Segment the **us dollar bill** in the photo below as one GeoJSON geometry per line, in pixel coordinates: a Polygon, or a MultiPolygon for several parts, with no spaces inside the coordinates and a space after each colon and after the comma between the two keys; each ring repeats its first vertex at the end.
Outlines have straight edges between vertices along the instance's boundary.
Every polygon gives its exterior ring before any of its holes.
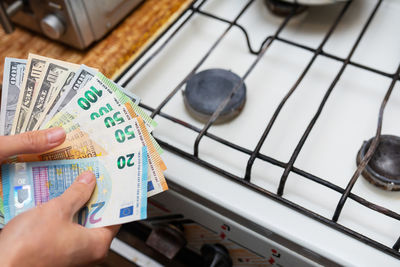
{"type": "Polygon", "coordinates": [[[44,110],[41,115],[36,124],[32,130],[38,130],[43,122],[49,117],[49,113],[53,108],[62,95],[70,85],[72,81],[75,76],[75,72],[70,72],[64,84],[59,92],[53,96],[52,104],[50,105],[46,105],[44,110]]]}
{"type": "Polygon", "coordinates": [[[41,125],[44,125],[54,117],[54,115],[63,109],[77,93],[81,89],[85,86],[88,81],[90,81],[93,76],[96,75],[97,71],[88,67],[84,65],[80,65],[82,66],[77,70],[75,75],[72,80],[67,87],[60,92],[60,96],[54,103],[47,113],[41,125]]]}
{"type": "Polygon", "coordinates": [[[26,67],[26,70],[24,74],[24,78],[20,90],[20,92],[12,127],[11,134],[17,134],[21,132],[24,123],[27,116],[34,93],[36,82],[41,76],[46,63],[45,57],[38,56],[33,54],[29,54],[26,67]]]}
{"type": "Polygon", "coordinates": [[[69,76],[74,74],[79,66],[71,63],[66,62],[48,58],[42,75],[37,82],[37,89],[36,89],[29,109],[27,114],[27,118],[24,123],[21,131],[30,131],[34,130],[36,125],[40,123],[46,108],[47,107],[51,106],[55,98],[65,84],[69,76]]]}
{"type": "Polygon", "coordinates": [[[0,135],[9,135],[11,132],[12,124],[16,110],[19,96],[20,92],[20,88],[22,84],[27,60],[22,59],[10,58],[6,57],[4,67],[3,79],[2,98],[0,116],[0,135]]]}

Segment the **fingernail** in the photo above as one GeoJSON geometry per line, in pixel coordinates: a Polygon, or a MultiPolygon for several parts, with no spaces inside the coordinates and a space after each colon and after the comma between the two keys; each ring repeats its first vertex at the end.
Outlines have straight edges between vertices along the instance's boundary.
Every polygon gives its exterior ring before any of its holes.
{"type": "Polygon", "coordinates": [[[56,127],[58,128],[54,128],[47,132],[47,139],[50,144],[58,143],[58,142],[64,138],[66,134],[64,129],[60,127],[56,127]]]}
{"type": "Polygon", "coordinates": [[[85,184],[89,184],[93,182],[94,180],[94,176],[92,172],[88,171],[82,173],[78,176],[77,181],[85,184]]]}

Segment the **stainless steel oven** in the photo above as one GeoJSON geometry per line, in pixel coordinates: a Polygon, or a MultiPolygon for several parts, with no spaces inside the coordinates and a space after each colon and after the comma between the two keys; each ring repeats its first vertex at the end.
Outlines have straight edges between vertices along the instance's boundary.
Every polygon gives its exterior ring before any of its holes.
{"type": "Polygon", "coordinates": [[[116,1],[96,0],[80,0],[76,1],[58,0],[30,0],[26,1],[18,0],[7,0],[5,1],[0,1],[0,20],[6,32],[11,32],[13,28],[13,23],[17,24],[31,30],[42,34],[50,38],[80,49],[84,49],[94,42],[99,40],[136,7],[143,1],[141,0],[120,0],[116,1]]]}

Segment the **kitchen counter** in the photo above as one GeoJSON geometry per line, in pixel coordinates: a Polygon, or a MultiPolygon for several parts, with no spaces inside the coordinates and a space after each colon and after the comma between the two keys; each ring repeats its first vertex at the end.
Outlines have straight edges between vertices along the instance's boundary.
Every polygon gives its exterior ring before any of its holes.
{"type": "Polygon", "coordinates": [[[178,15],[185,10],[192,1],[190,0],[146,0],[102,40],[93,44],[86,50],[80,51],[49,39],[24,29],[17,27],[12,34],[6,35],[1,27],[0,32],[0,82],[3,75],[4,57],[27,58],[28,53],[32,53],[86,65],[97,68],[108,77],[115,77],[120,73],[166,28],[173,22],[178,15]]]}

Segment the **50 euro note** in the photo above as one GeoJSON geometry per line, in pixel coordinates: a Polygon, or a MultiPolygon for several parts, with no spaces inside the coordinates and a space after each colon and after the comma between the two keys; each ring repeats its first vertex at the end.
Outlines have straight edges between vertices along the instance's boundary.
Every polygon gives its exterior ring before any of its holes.
{"type": "MultiPolygon", "coordinates": [[[[63,126],[67,133],[66,141],[59,146],[43,153],[18,156],[18,161],[22,162],[78,158],[93,157],[115,153],[127,146],[138,146],[142,145],[148,147],[148,152],[147,159],[149,168],[148,175],[148,197],[169,189],[163,173],[166,169],[166,165],[161,158],[141,118],[132,118],[129,114],[129,105],[128,108],[116,109],[106,113],[107,116],[100,118],[96,116],[97,120],[88,122],[83,121],[79,121],[80,116],[73,121],[63,126]]],[[[107,108],[111,108],[111,105],[107,105],[107,108]]]]}
{"type": "MultiPolygon", "coordinates": [[[[147,146],[148,150],[148,163],[149,167],[148,178],[148,197],[169,189],[162,171],[166,171],[166,166],[161,158],[141,118],[140,117],[134,118],[130,117],[128,109],[124,106],[123,108],[112,110],[104,115],[91,122],[80,122],[75,120],[64,126],[67,132],[72,132],[78,129],[88,135],[93,142],[109,153],[113,153],[119,150],[125,146],[136,146],[140,145],[147,146]]],[[[110,104],[107,108],[111,108],[110,104]]]]}
{"type": "Polygon", "coordinates": [[[79,65],[50,58],[45,58],[46,62],[42,75],[36,82],[36,86],[30,106],[24,123],[22,127],[21,131],[30,131],[38,129],[46,114],[46,107],[51,107],[53,103],[64,87],[67,87],[70,83],[76,71],[79,67],[79,65]]]}
{"type": "Polygon", "coordinates": [[[129,222],[146,218],[147,202],[147,163],[146,158],[147,151],[146,147],[132,147],[116,154],[110,154],[106,156],[82,159],[6,164],[2,166],[2,181],[4,201],[5,223],[17,215],[61,195],[72,183],[79,174],[88,170],[93,172],[96,177],[96,186],[90,199],[81,211],[74,218],[80,224],[89,228],[99,227],[129,222]]]}
{"type": "MultiPolygon", "coordinates": [[[[136,145],[141,144],[147,146],[149,151],[148,161],[149,161],[148,197],[169,189],[162,171],[166,171],[166,166],[159,155],[162,151],[161,147],[149,133],[141,117],[137,116],[132,106],[128,101],[124,106],[117,97],[100,98],[95,102],[91,103],[90,107],[87,105],[76,105],[77,116],[69,122],[61,125],[67,133],[73,130],[78,129],[88,134],[90,138],[107,152],[115,151],[127,145],[136,145]]],[[[80,94],[82,99],[91,92],[95,92],[98,90],[92,86],[91,88],[85,88],[80,94]]]]}
{"type": "Polygon", "coordinates": [[[75,119],[79,115],[83,113],[88,113],[92,110],[94,105],[100,101],[107,99],[110,101],[116,101],[121,105],[130,104],[136,116],[141,116],[150,133],[158,124],[125,94],[121,91],[119,86],[105,77],[101,73],[97,73],[73,98],[69,103],[46,124],[40,128],[43,129],[64,125],[75,119]]]}

